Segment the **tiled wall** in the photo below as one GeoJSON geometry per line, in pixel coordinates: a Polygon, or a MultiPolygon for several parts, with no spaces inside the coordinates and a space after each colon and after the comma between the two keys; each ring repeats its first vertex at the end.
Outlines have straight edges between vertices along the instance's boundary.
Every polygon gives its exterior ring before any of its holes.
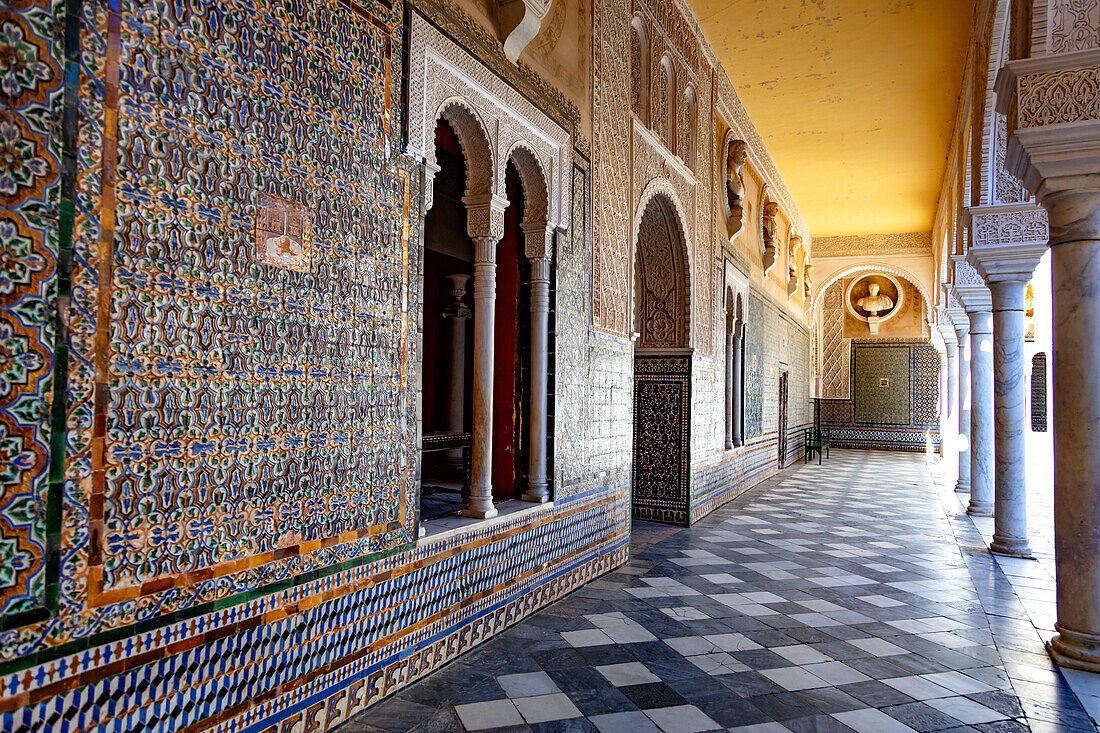
{"type": "Polygon", "coordinates": [[[925,451],[930,445],[934,451],[940,447],[939,416],[939,354],[933,347],[925,343],[855,343],[852,347],[851,387],[853,400],[821,399],[821,424],[831,430],[831,442],[834,447],[843,447],[925,451]]]}
{"type": "Polygon", "coordinates": [[[747,311],[746,332],[748,341],[745,386],[746,446],[728,451],[724,449],[725,425],[725,364],[697,358],[693,374],[693,470],[690,515],[691,521],[696,521],[779,469],[778,440],[778,407],[780,374],[785,371],[789,373],[786,465],[802,456],[805,428],[813,421],[809,395],[809,359],[810,337],[805,328],[793,320],[783,307],[754,287],[751,292],[747,311]]]}
{"type": "MultiPolygon", "coordinates": [[[[416,503],[421,170],[402,154],[404,3],[293,0],[276,6],[239,0],[203,4],[40,0],[4,17],[6,38],[18,38],[0,126],[26,164],[4,182],[0,347],[11,357],[0,388],[0,455],[6,456],[0,529],[0,646],[0,729],[34,731],[101,725],[112,732],[198,727],[254,731],[325,730],[626,558],[629,531],[634,357],[630,340],[590,332],[591,166],[582,140],[575,141],[571,232],[557,241],[552,388],[554,503],[455,537],[417,541],[416,503]],[[266,210],[306,213],[300,251],[274,261],[256,236],[266,210]]],[[[808,336],[779,305],[758,294],[749,305],[752,413],[749,447],[728,458],[716,443],[693,464],[691,518],[698,518],[776,468],[776,401],[780,368],[790,370],[790,457],[807,416],[808,336]]],[[[700,435],[721,438],[723,366],[712,361],[698,372],[700,435]]]]}

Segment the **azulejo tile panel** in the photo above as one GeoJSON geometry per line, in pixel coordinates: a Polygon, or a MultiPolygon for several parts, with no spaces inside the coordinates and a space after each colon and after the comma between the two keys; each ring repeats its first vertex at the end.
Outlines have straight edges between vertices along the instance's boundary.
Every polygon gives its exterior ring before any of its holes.
{"type": "Polygon", "coordinates": [[[634,516],[641,519],[687,524],[689,518],[691,399],[691,357],[670,355],[639,356],[635,356],[633,508],[634,516]]]}
{"type": "Polygon", "coordinates": [[[910,346],[903,345],[854,344],[852,356],[852,384],[854,421],[858,424],[881,425],[911,425],[911,379],[910,346]]]}
{"type": "Polygon", "coordinates": [[[46,610],[49,560],[47,515],[53,382],[52,377],[55,361],[59,200],[61,172],[61,104],[64,93],[63,51],[54,26],[62,4],[43,2],[0,15],[0,192],[4,205],[0,215],[0,618],[46,610]]]}
{"type": "Polygon", "coordinates": [[[328,598],[310,602],[286,591],[165,629],[92,649],[35,671],[1,678],[5,697],[0,700],[0,726],[11,731],[59,730],[62,719],[83,725],[102,722],[103,700],[111,698],[113,731],[176,730],[200,722],[219,730],[257,730],[297,719],[302,709],[324,701],[324,728],[342,720],[333,711],[355,712],[448,661],[532,611],[625,561],[629,511],[625,485],[594,487],[565,508],[550,506],[536,510],[536,516],[502,522],[464,535],[424,543],[414,551],[388,557],[327,583],[328,598]],[[57,694],[57,682],[81,677],[95,681],[72,692],[57,694]],[[155,660],[133,670],[128,657],[140,653],[155,660]],[[188,686],[175,683],[186,676],[188,686]]]}

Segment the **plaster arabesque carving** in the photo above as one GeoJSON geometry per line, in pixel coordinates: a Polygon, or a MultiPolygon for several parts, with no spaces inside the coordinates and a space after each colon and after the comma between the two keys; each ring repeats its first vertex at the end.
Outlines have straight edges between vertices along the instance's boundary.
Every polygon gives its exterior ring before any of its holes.
{"type": "Polygon", "coordinates": [[[1086,68],[1022,75],[1017,80],[1017,124],[1019,128],[1030,128],[1089,119],[1100,119],[1100,66],[1091,66],[1086,68]]]}
{"type": "MultiPolygon", "coordinates": [[[[504,184],[506,163],[519,145],[533,158],[545,180],[546,198],[546,223],[566,231],[571,220],[571,164],[572,148],[570,134],[483,64],[463,50],[415,11],[410,22],[409,117],[408,153],[424,161],[428,179],[437,171],[434,137],[437,119],[448,109],[461,108],[469,115],[455,115],[462,125],[476,125],[477,129],[456,130],[462,140],[485,140],[488,151],[465,151],[471,174],[467,189],[467,196],[491,196],[499,202],[507,202],[504,184]],[[482,178],[487,167],[491,178],[487,189],[482,178]],[[488,167],[479,162],[482,156],[488,159],[488,167]]],[[[497,205],[484,212],[491,233],[499,229],[495,222],[497,205]]],[[[425,185],[425,206],[431,205],[430,180],[425,185]]]]}

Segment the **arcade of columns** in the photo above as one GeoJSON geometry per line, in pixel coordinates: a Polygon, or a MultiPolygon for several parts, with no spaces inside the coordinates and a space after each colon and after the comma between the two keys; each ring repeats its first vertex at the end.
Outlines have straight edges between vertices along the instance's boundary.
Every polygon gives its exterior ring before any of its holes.
{"type": "MultiPolygon", "coordinates": [[[[1053,658],[1064,666],[1100,672],[1100,412],[1100,249],[1100,71],[1100,34],[1094,24],[1072,23],[1076,13],[1092,13],[1100,2],[1085,10],[1058,0],[1034,3],[1031,30],[1019,22],[1010,28],[1008,8],[1000,10],[992,35],[1001,35],[1004,50],[991,54],[989,101],[1007,118],[1007,147],[1002,141],[1001,156],[992,155],[991,176],[1007,173],[1017,177],[1034,200],[1006,202],[995,194],[978,196],[979,205],[962,207],[962,246],[954,246],[940,321],[948,369],[949,413],[959,416],[958,492],[969,494],[969,514],[994,517],[995,531],[990,551],[1000,556],[1033,558],[1028,539],[1025,490],[1026,370],[1024,351],[1026,286],[1046,249],[1050,247],[1053,294],[1053,414],[1055,481],[1055,546],[1057,577],[1057,634],[1047,646],[1053,658]],[[1084,27],[1091,32],[1059,35],[1056,24],[1084,27]]],[[[958,187],[968,191],[969,180],[958,187]]]]}

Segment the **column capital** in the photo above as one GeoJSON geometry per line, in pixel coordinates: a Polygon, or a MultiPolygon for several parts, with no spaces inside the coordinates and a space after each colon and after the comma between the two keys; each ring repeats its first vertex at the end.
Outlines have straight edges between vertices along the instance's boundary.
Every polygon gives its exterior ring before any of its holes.
{"type": "Polygon", "coordinates": [[[967,210],[973,231],[972,244],[965,255],[966,262],[975,269],[987,285],[996,282],[1013,280],[1025,282],[1030,280],[1038,263],[1048,246],[1049,234],[1046,211],[1035,203],[1015,204],[971,207],[967,210]]]}
{"type": "Polygon", "coordinates": [[[555,227],[544,222],[536,223],[525,223],[520,227],[524,233],[525,256],[530,260],[541,259],[551,259],[553,251],[553,238],[555,227]]]}
{"type": "Polygon", "coordinates": [[[954,264],[954,280],[950,290],[968,315],[974,311],[990,311],[992,306],[991,294],[982,277],[972,265],[966,261],[965,255],[952,255],[951,259],[954,264]]]}
{"type": "Polygon", "coordinates": [[[997,110],[1009,117],[1011,136],[1007,146],[1006,166],[1042,203],[1051,190],[1065,191],[1080,188],[1080,178],[1093,177],[1100,168],[1100,107],[1097,103],[1097,94],[1100,87],[1100,47],[1063,53],[1045,54],[1008,61],[998,74],[996,86],[997,110]]]}
{"type": "Polygon", "coordinates": [[[504,213],[509,203],[508,199],[492,194],[466,196],[462,199],[467,208],[467,233],[475,242],[487,238],[494,239],[494,244],[502,239],[504,234],[504,213]]]}

